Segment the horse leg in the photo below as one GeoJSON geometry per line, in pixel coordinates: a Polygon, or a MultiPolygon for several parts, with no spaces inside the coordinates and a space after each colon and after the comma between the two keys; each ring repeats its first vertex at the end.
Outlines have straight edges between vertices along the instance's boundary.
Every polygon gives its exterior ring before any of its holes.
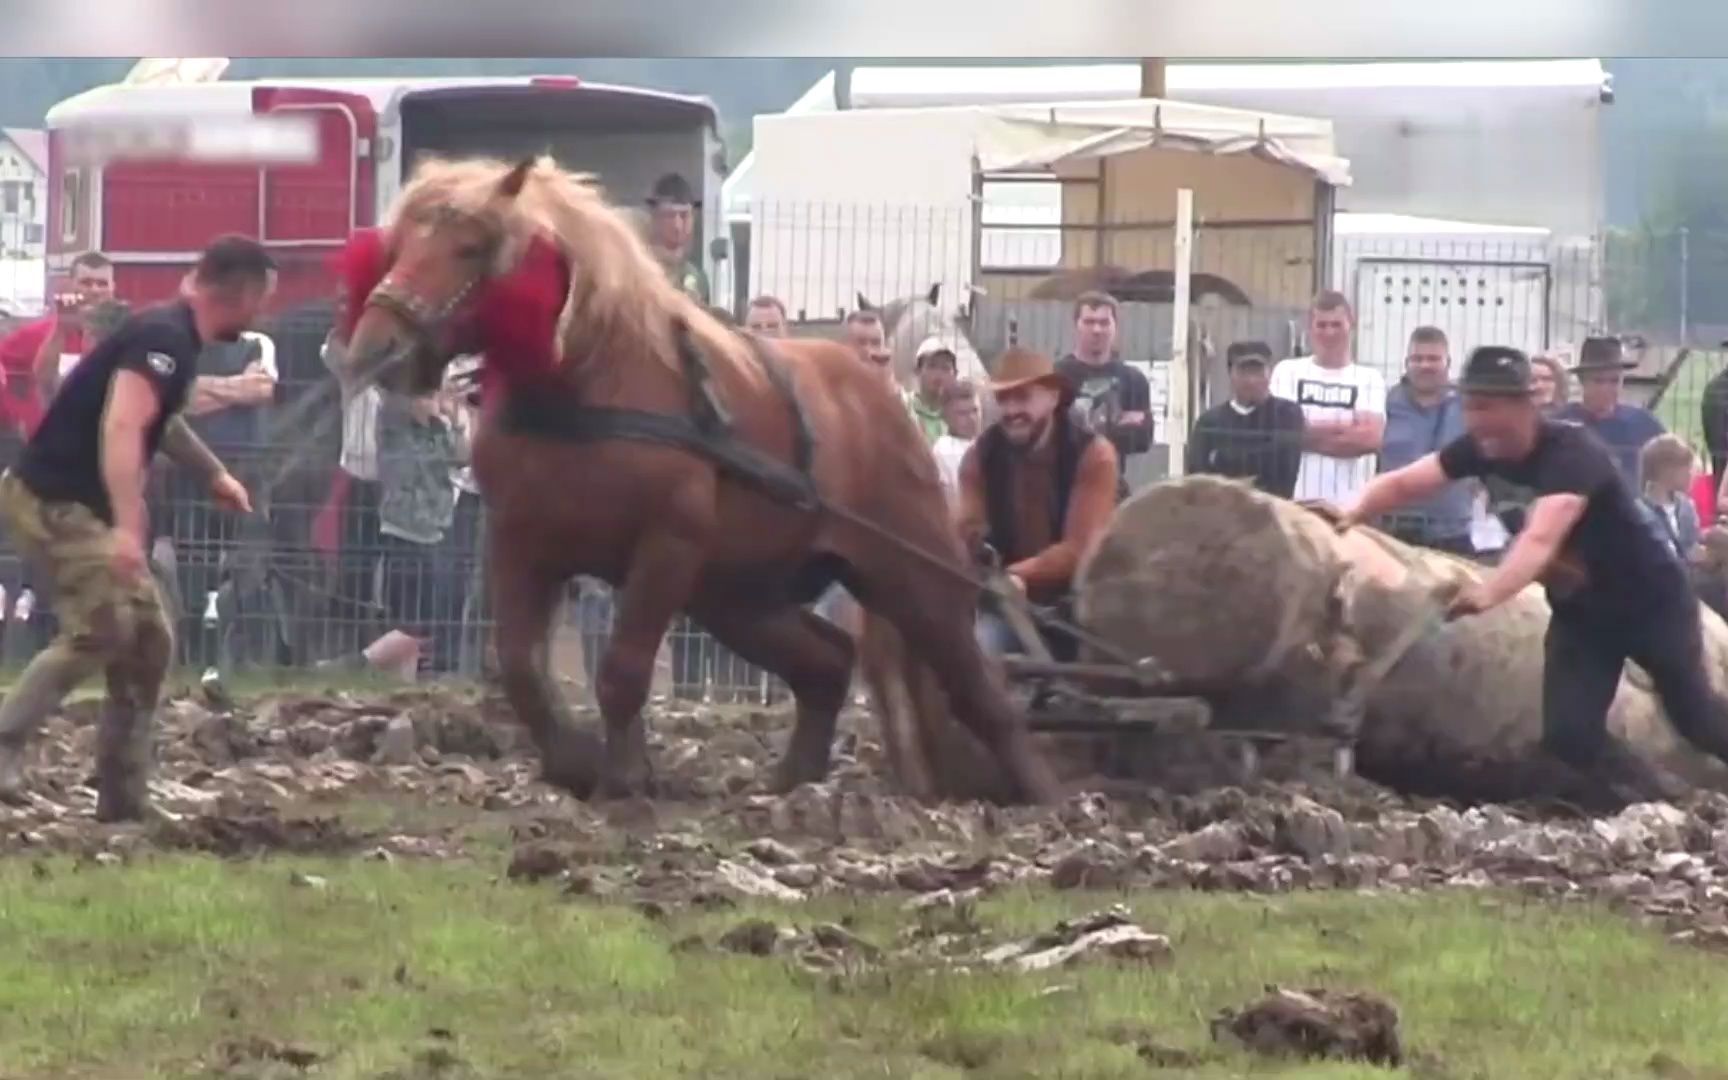
{"type": "Polygon", "coordinates": [[[492,544],[488,556],[496,624],[494,640],[500,682],[514,712],[533,738],[540,756],[542,779],[586,800],[596,786],[596,768],[601,756],[599,741],[592,733],[577,729],[547,670],[551,622],[563,593],[563,582],[529,568],[523,560],[510,558],[505,544],[492,544]]]}
{"type": "MultiPolygon", "coordinates": [[[[1035,749],[1029,728],[975,639],[973,621],[975,599],[970,590],[926,575],[915,581],[885,575],[879,580],[865,582],[866,605],[894,625],[903,637],[907,654],[921,658],[939,677],[954,717],[984,745],[1004,772],[1013,798],[1030,802],[1050,802],[1059,795],[1054,774],[1035,749]]],[[[961,761],[937,762],[938,770],[962,769],[961,761]]],[[[940,551],[933,538],[907,537],[940,551]]]]}
{"type": "Polygon", "coordinates": [[[642,710],[650,692],[655,658],[668,629],[690,596],[703,558],[700,546],[681,537],[663,533],[644,539],[633,555],[623,586],[615,595],[613,629],[598,671],[596,698],[605,723],[606,734],[602,778],[604,794],[623,798],[645,789],[651,780],[642,710]]]}
{"type": "Polygon", "coordinates": [[[724,610],[699,612],[698,619],[709,633],[746,661],[779,676],[792,691],[797,707],[794,730],[770,784],[773,791],[781,794],[801,784],[819,782],[827,777],[838,718],[850,689],[855,649],[852,637],[826,619],[800,607],[787,607],[764,615],[736,616],[724,610]]]}

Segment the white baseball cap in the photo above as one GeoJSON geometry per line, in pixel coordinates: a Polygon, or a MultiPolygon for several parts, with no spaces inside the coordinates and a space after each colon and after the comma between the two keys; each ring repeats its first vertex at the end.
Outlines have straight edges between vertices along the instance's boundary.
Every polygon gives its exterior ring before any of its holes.
{"type": "Polygon", "coordinates": [[[933,335],[923,340],[919,345],[915,353],[915,365],[920,365],[928,357],[944,353],[956,361],[957,367],[958,355],[957,350],[938,336],[933,335]]]}

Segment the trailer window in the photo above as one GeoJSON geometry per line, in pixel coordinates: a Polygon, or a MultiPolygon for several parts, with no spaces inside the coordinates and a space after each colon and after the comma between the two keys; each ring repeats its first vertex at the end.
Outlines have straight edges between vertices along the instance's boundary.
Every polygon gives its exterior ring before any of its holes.
{"type": "Polygon", "coordinates": [[[70,244],[77,242],[80,236],[83,205],[83,169],[68,169],[61,178],[60,223],[61,242],[70,244]]]}
{"type": "Polygon", "coordinates": [[[1044,174],[994,176],[982,183],[980,215],[981,237],[980,270],[1049,270],[1060,264],[1062,249],[1062,183],[1054,177],[1044,174]]]}

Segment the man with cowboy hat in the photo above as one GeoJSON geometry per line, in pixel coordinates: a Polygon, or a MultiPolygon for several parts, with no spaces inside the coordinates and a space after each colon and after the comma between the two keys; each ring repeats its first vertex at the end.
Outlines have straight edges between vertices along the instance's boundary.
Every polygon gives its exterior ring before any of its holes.
{"type": "Polygon", "coordinates": [[[650,215],[648,238],[651,249],[675,286],[698,303],[707,306],[710,302],[710,284],[699,262],[690,257],[694,212],[702,204],[689,183],[679,173],[667,173],[657,180],[646,200],[650,215]]]}
{"type": "Polygon", "coordinates": [[[1572,369],[1580,384],[1580,399],[1561,410],[1559,418],[1580,424],[1594,432],[1611,450],[1622,473],[1636,489],[1638,482],[1638,459],[1643,446],[1666,431],[1663,426],[1648,410],[1620,402],[1624,373],[1635,365],[1624,360],[1622,342],[1617,338],[1598,337],[1585,339],[1580,349],[1578,364],[1572,369]]]}
{"type": "Polygon", "coordinates": [[[1552,753],[1628,800],[1669,797],[1677,790],[1674,780],[1639,758],[1607,730],[1606,718],[1628,658],[1647,671],[1675,729],[1705,752],[1728,762],[1728,719],[1719,716],[1704,665],[1699,606],[1685,567],[1648,517],[1602,441],[1578,424],[1543,417],[1532,397],[1529,361],[1518,349],[1490,346],[1474,350],[1461,378],[1466,435],[1403,468],[1377,477],[1339,520],[1340,530],[1434,494],[1458,479],[1499,477],[1532,489],[1536,495],[1521,533],[1487,579],[1464,586],[1450,601],[1449,618],[1488,612],[1542,579],[1553,611],[1546,637],[1543,685],[1543,742],[1552,753]]]}
{"type": "MultiPolygon", "coordinates": [[[[1001,355],[990,383],[1000,414],[967,451],[960,465],[957,519],[968,548],[999,561],[1009,584],[1023,595],[1040,604],[1062,604],[1069,595],[1081,557],[1106,524],[1117,503],[1118,455],[1110,442],[1073,421],[1070,408],[1076,392],[1047,355],[1015,345],[1001,355]]],[[[991,614],[982,614],[979,625],[980,644],[998,656],[1016,646],[1006,624],[991,614]]]]}

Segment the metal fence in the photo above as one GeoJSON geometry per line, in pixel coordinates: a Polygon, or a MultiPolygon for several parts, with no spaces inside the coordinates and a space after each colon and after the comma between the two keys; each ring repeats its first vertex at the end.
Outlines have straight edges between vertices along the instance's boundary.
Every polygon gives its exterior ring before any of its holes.
{"type": "MultiPolygon", "coordinates": [[[[259,513],[243,521],[213,510],[197,485],[159,461],[152,486],[153,552],[179,612],[179,660],[193,672],[359,664],[359,650],[389,629],[404,629],[430,640],[428,669],[473,676],[485,670],[489,626],[483,562],[484,511],[474,493],[461,494],[452,525],[434,543],[419,543],[379,530],[380,483],[364,452],[377,417],[341,412],[319,351],[331,322],[330,304],[316,300],[289,306],[261,328],[273,343],[280,384],[275,398],[225,434],[221,451],[260,501],[259,513]]],[[[1629,381],[1629,399],[1651,401],[1659,419],[1702,451],[1703,384],[1724,368],[1713,338],[1728,326],[1728,308],[1698,283],[1728,276],[1728,241],[1641,233],[1562,242],[1537,232],[1484,235],[1413,233],[1387,222],[1330,232],[1307,221],[1198,222],[1191,278],[1192,417],[1227,400],[1225,353],[1232,341],[1264,340],[1278,358],[1307,350],[1306,307],[1317,286],[1338,288],[1357,308],[1357,358],[1397,382],[1411,328],[1432,324],[1446,330],[1455,362],[1476,344],[1514,344],[1533,350],[1573,347],[1591,333],[1629,334],[1639,366],[1629,381]]],[[[1079,226],[1050,221],[1046,211],[961,207],[759,207],[723,275],[720,303],[741,316],[749,297],[770,293],[785,302],[794,335],[830,335],[861,296],[885,309],[894,348],[907,351],[925,334],[964,336],[986,363],[1012,341],[1062,354],[1072,348],[1074,297],[1092,288],[1122,299],[1119,346],[1124,358],[1144,363],[1153,389],[1153,415],[1163,414],[1173,312],[1173,226],[1169,221],[1079,226]]],[[[660,688],[685,699],[766,703],[784,697],[784,688],[681,620],[664,652],[660,688]]],[[[559,673],[587,682],[610,619],[610,596],[598,583],[574,583],[553,642],[559,673]]],[[[2,573],[5,659],[17,664],[51,633],[52,597],[12,559],[2,573]]],[[[156,299],[173,274],[121,260],[120,289],[136,300],[156,299]]],[[[1137,486],[1165,474],[1164,452],[1157,447],[1134,461],[1129,476],[1137,486]]],[[[0,449],[8,462],[17,450],[16,438],[0,449]]]]}

